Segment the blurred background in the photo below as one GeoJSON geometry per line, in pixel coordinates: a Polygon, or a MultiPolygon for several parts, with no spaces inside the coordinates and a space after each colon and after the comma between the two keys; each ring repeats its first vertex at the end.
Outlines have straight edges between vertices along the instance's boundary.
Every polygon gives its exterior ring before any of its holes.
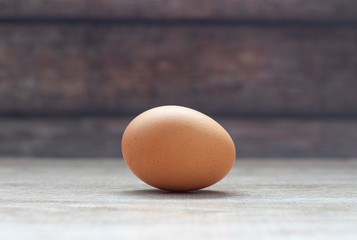
{"type": "Polygon", "coordinates": [[[335,158],[357,157],[357,1],[352,0],[97,0],[0,0],[0,156],[56,157],[80,157],[84,158],[105,157],[121,158],[121,136],[126,126],[134,116],[152,107],[169,104],[181,105],[193,108],[211,116],[227,129],[236,143],[237,157],[282,158],[307,158],[312,157],[335,158]]]}

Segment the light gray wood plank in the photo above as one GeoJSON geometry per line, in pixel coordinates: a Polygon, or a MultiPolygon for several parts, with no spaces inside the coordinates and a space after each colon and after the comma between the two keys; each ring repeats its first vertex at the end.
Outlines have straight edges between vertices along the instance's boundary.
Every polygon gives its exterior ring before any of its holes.
{"type": "Polygon", "coordinates": [[[357,232],[357,159],[346,160],[336,159],[331,161],[311,159],[294,161],[276,160],[259,161],[252,159],[238,160],[232,172],[219,183],[205,190],[189,193],[170,193],[156,190],[139,181],[119,159],[76,160],[70,159],[53,160],[49,159],[21,159],[1,158],[0,163],[0,231],[2,240],[16,239],[193,239],[355,239],[357,232]]]}

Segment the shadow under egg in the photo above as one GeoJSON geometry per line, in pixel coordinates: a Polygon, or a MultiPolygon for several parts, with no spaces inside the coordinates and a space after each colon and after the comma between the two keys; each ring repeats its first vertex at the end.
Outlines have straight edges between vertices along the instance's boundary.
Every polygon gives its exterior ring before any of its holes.
{"type": "Polygon", "coordinates": [[[183,192],[174,192],[157,189],[142,189],[138,190],[127,190],[120,192],[123,194],[144,198],[159,199],[161,198],[166,199],[215,199],[226,198],[236,196],[243,196],[243,194],[234,192],[221,191],[213,190],[199,190],[183,192]]]}

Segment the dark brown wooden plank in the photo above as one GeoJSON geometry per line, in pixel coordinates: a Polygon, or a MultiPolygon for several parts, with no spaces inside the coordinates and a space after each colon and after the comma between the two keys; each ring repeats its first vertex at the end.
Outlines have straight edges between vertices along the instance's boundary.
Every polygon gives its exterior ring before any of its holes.
{"type": "Polygon", "coordinates": [[[0,16],[4,18],[41,17],[98,18],[136,18],[165,19],[173,19],[177,18],[184,19],[226,19],[259,20],[324,20],[331,21],[356,20],[357,1],[353,0],[284,0],[222,0],[218,1],[214,0],[108,0],[69,0],[65,1],[61,0],[50,0],[46,1],[40,0],[4,0],[0,2],[0,16]]]}
{"type": "Polygon", "coordinates": [[[280,116],[299,115],[322,116],[326,115],[343,116],[357,114],[357,28],[280,28],[193,26],[143,26],[93,25],[79,24],[75,25],[0,26],[0,111],[2,115],[11,113],[26,114],[117,114],[138,113],[148,108],[159,105],[174,104],[189,106],[212,114],[249,115],[273,115],[280,116]]]}
{"type": "MultiPolygon", "coordinates": [[[[217,121],[222,124],[231,135],[236,145],[238,158],[245,157],[357,157],[357,120],[292,120],[282,119],[268,120],[246,119],[227,119],[218,118],[217,121]]],[[[1,118],[0,123],[0,156],[35,156],[66,157],[121,157],[121,137],[124,130],[131,119],[127,118],[100,118],[92,119],[88,118],[74,119],[19,119],[1,118]]]]}

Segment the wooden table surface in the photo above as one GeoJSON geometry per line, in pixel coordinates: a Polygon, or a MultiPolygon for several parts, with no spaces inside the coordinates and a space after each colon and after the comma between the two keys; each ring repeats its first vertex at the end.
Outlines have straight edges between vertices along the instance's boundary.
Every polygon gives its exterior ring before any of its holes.
{"type": "Polygon", "coordinates": [[[20,159],[0,158],[0,240],[17,239],[148,239],[317,239],[357,239],[357,159],[344,160],[338,159],[269,160],[239,159],[230,174],[223,180],[215,185],[204,190],[187,193],[172,193],[156,190],[138,180],[120,159],[97,159],[93,160],[59,159],[20,159]]]}

